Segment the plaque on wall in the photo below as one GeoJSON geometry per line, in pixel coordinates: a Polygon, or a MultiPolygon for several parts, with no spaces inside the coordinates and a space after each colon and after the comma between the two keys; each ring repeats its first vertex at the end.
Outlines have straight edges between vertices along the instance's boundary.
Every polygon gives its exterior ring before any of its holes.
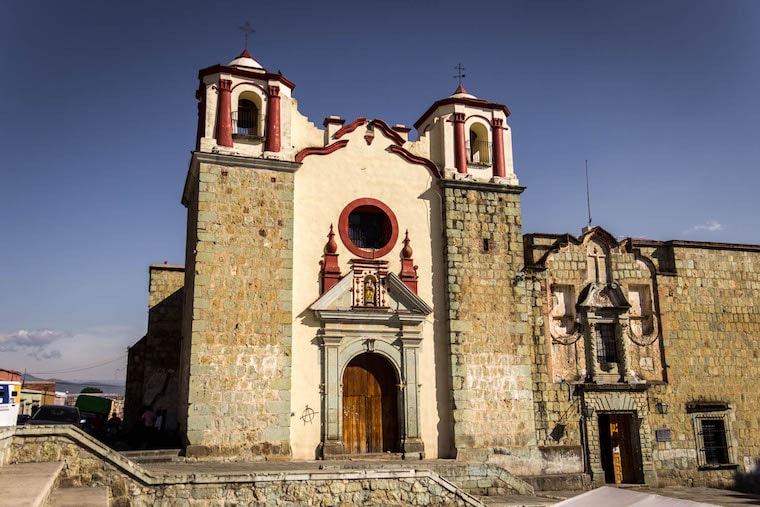
{"type": "Polygon", "coordinates": [[[669,429],[657,429],[656,432],[656,441],[659,442],[671,442],[672,438],[671,430],[669,429]]]}

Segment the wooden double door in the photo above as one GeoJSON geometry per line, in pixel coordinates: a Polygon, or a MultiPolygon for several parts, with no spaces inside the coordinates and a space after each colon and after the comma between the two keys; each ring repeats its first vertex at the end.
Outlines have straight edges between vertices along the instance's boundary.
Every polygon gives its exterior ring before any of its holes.
{"type": "Polygon", "coordinates": [[[598,415],[602,467],[605,473],[605,482],[617,484],[632,484],[643,483],[643,476],[641,452],[637,420],[632,413],[602,413],[598,415]]]}
{"type": "Polygon", "coordinates": [[[365,353],[353,359],[347,366],[343,375],[343,441],[346,454],[356,454],[397,452],[399,447],[398,379],[391,363],[381,355],[373,353],[365,353]]]}

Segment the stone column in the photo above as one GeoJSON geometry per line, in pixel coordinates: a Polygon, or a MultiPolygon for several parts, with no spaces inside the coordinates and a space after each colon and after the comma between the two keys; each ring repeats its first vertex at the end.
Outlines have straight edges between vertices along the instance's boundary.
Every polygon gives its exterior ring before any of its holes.
{"type": "Polygon", "coordinates": [[[279,152],[281,148],[280,112],[280,90],[279,86],[269,86],[269,91],[267,117],[267,127],[265,151],[274,152],[279,152]]]}
{"type": "Polygon", "coordinates": [[[585,327],[584,334],[587,340],[586,344],[587,372],[587,380],[594,382],[598,381],[598,378],[600,370],[599,364],[597,358],[597,343],[595,326],[590,322],[586,321],[583,325],[585,327]]]}
{"type": "Polygon", "coordinates": [[[322,456],[340,455],[345,453],[344,445],[342,439],[341,389],[340,388],[339,347],[342,337],[325,333],[321,336],[322,354],[323,386],[322,420],[323,428],[322,456]]]}
{"type": "Polygon", "coordinates": [[[454,138],[455,160],[455,164],[458,174],[467,174],[467,166],[466,147],[464,127],[465,117],[465,113],[454,113],[454,117],[453,121],[454,125],[454,138]]]}
{"type": "Polygon", "coordinates": [[[504,148],[503,125],[503,119],[499,118],[495,118],[493,121],[492,131],[493,147],[493,155],[494,159],[493,168],[493,177],[505,178],[506,174],[506,169],[504,148]]]}
{"type": "Polygon", "coordinates": [[[231,119],[231,92],[232,80],[220,79],[218,87],[219,97],[218,102],[216,124],[216,136],[217,144],[229,147],[233,147],[231,119]]]}
{"type": "Polygon", "coordinates": [[[623,382],[628,382],[633,380],[629,349],[628,351],[627,339],[629,328],[629,321],[626,319],[621,319],[615,327],[616,337],[616,345],[619,357],[620,380],[623,382]]]}
{"type": "Polygon", "coordinates": [[[402,372],[403,378],[400,393],[403,405],[404,432],[402,444],[402,451],[405,459],[422,459],[424,455],[424,445],[420,435],[419,418],[419,388],[417,376],[418,360],[418,353],[422,339],[418,337],[402,337],[402,372]]]}

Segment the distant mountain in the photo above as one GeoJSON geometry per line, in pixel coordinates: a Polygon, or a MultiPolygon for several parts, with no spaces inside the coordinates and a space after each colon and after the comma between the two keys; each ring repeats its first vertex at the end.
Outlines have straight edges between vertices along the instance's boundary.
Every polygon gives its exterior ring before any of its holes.
{"type": "Polygon", "coordinates": [[[28,382],[50,380],[56,383],[55,390],[72,394],[78,393],[86,387],[91,387],[100,389],[106,394],[114,394],[123,396],[125,392],[125,385],[111,382],[113,381],[98,381],[96,380],[80,382],[76,382],[59,379],[41,379],[27,374],[23,379],[28,382]]]}

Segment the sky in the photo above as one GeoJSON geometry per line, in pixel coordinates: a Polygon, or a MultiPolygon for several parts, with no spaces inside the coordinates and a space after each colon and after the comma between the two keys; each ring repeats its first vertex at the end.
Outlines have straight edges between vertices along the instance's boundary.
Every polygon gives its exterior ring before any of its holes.
{"type": "Polygon", "coordinates": [[[760,0],[531,0],[336,2],[60,1],[0,0],[0,238],[0,366],[48,378],[124,382],[127,349],[147,332],[148,266],[154,263],[184,264],[185,214],[180,198],[195,135],[197,70],[234,59],[244,49],[243,24],[254,27],[247,49],[264,67],[293,81],[300,111],[318,126],[326,116],[379,118],[389,123],[411,126],[434,101],[449,96],[456,87],[456,64],[466,67],[463,85],[470,94],[509,106],[516,174],[526,189],[522,196],[524,232],[579,233],[588,222],[585,165],[588,161],[592,221],[619,237],[760,244],[760,166],[760,0]]]}

